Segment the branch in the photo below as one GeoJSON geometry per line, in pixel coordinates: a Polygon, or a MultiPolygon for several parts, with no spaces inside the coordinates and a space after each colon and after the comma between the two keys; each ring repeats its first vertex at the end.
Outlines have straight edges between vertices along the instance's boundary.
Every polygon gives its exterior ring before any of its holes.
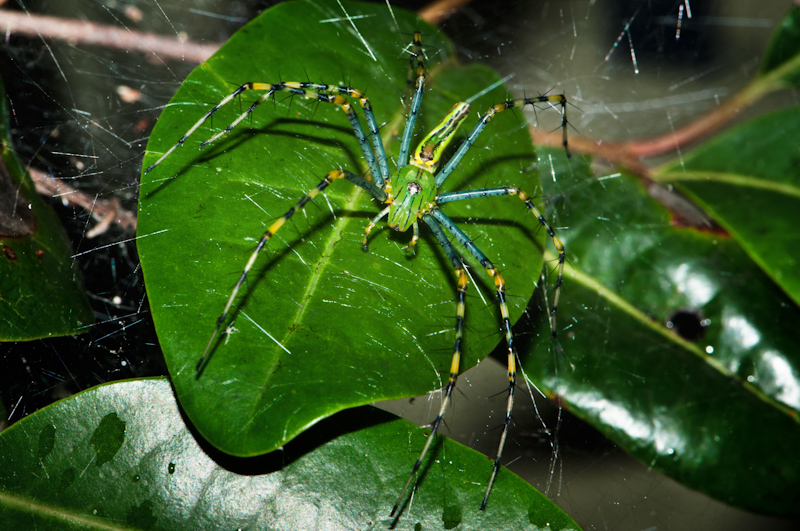
{"type": "MultiPolygon", "coordinates": [[[[735,95],[700,118],[674,131],[648,139],[616,142],[608,142],[582,137],[569,136],[570,151],[598,156],[614,163],[626,166],[642,177],[650,178],[650,170],[641,160],[663,155],[701,141],[729,123],[766,94],[785,87],[783,80],[787,72],[793,65],[788,63],[767,74],[756,78],[735,95]]],[[[535,144],[557,147],[561,147],[562,137],[560,132],[544,132],[531,125],[529,129],[535,144]]]]}
{"type": "Polygon", "coordinates": [[[136,228],[136,215],[122,208],[119,199],[113,198],[109,200],[91,196],[72,187],[63,181],[52,177],[48,174],[33,168],[27,168],[39,194],[48,196],[61,198],[65,205],[72,205],[81,207],[91,214],[99,223],[85,234],[87,238],[92,238],[106,232],[111,224],[116,224],[125,229],[135,232],[136,228]]]}
{"type": "Polygon", "coordinates": [[[34,37],[65,40],[74,45],[89,45],[138,52],[151,56],[159,61],[165,58],[196,63],[201,63],[210,57],[222,44],[217,43],[209,44],[201,44],[191,40],[165,36],[90,22],[5,10],[0,8],[0,29],[7,34],[21,35],[34,37]]]}
{"type": "Polygon", "coordinates": [[[433,25],[439,25],[462,7],[472,2],[469,0],[437,0],[429,5],[420,9],[417,13],[423,20],[433,25]]]}

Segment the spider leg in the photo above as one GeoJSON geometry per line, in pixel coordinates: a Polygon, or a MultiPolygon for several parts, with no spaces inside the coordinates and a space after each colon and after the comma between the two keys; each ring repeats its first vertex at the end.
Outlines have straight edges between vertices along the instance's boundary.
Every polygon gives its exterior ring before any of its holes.
{"type": "Polygon", "coordinates": [[[369,192],[377,199],[381,200],[385,199],[385,193],[374,184],[350,172],[343,170],[334,170],[325,175],[322,181],[313,188],[293,206],[270,226],[262,235],[256,247],[250,256],[242,272],[231,293],[221,314],[218,319],[214,330],[196,366],[197,377],[201,374],[208,360],[208,356],[220,331],[226,320],[235,299],[249,272],[252,268],[260,252],[268,242],[277,232],[298,210],[302,210],[306,204],[326,189],[329,185],[338,180],[345,179],[369,192]]]}
{"type": "Polygon", "coordinates": [[[361,91],[348,86],[340,86],[306,82],[280,82],[275,84],[255,82],[249,82],[242,85],[215,105],[200,119],[172,146],[157,160],[145,170],[145,174],[150,172],[179,147],[206,121],[210,118],[221,108],[241,94],[251,90],[264,92],[260,97],[224,129],[199,144],[200,149],[207,146],[230,132],[251,114],[258,106],[278,92],[283,92],[340,106],[346,114],[358,141],[376,185],[380,188],[389,177],[388,162],[370,101],[361,91]],[[345,96],[356,98],[363,109],[374,148],[370,146],[358,117],[349,100],[345,96]]]}
{"type": "Polygon", "coordinates": [[[410,85],[415,69],[416,73],[415,89],[401,142],[397,165],[398,168],[404,168],[408,163],[410,152],[410,146],[417,117],[421,106],[422,98],[425,87],[425,82],[427,74],[425,68],[425,57],[421,42],[421,33],[418,31],[414,33],[414,38],[411,48],[411,55],[409,59],[409,83],[410,85]],[[416,63],[416,69],[413,64],[416,63]]]}
{"type": "MultiPolygon", "coordinates": [[[[389,214],[391,206],[388,206],[372,219],[365,229],[365,233],[362,239],[362,251],[369,252],[368,243],[369,236],[371,232],[380,220],[389,214]]],[[[408,245],[405,249],[406,254],[410,254],[414,253],[414,249],[419,237],[419,226],[417,221],[413,221],[413,235],[408,245]]]]}
{"type": "Polygon", "coordinates": [[[365,253],[369,251],[368,246],[368,241],[369,235],[373,229],[381,219],[387,216],[391,208],[392,207],[388,206],[372,219],[365,229],[365,233],[362,239],[362,249],[365,253]]]}
{"type": "Polygon", "coordinates": [[[567,139],[567,114],[566,110],[567,100],[564,94],[556,94],[511,100],[495,105],[487,110],[452,157],[436,176],[436,185],[440,186],[455,168],[492,118],[497,114],[507,109],[546,102],[552,105],[559,105],[562,118],[561,122],[562,134],[562,143],[568,158],[570,154],[567,139]]]}
{"type": "MultiPolygon", "coordinates": [[[[382,140],[380,136],[379,129],[370,101],[364,96],[358,99],[364,111],[365,119],[369,128],[370,138],[372,139],[378,165],[378,173],[376,173],[374,168],[370,166],[374,181],[378,187],[383,187],[385,181],[388,181],[390,177],[390,171],[388,165],[388,160],[382,140]]],[[[368,163],[369,164],[367,150],[361,142],[358,131],[356,131],[356,125],[353,125],[354,131],[359,141],[368,163]]],[[[352,116],[348,113],[348,117],[352,125],[354,122],[355,114],[353,111],[352,116]]],[[[355,122],[358,122],[356,117],[355,122]]]]}
{"type": "Polygon", "coordinates": [[[411,255],[415,253],[415,247],[419,239],[419,228],[418,221],[414,221],[412,226],[413,228],[413,235],[408,245],[405,249],[406,254],[411,255]]]}
{"type": "Polygon", "coordinates": [[[458,277],[455,340],[448,383],[445,389],[440,408],[436,418],[431,425],[431,432],[417,460],[413,466],[412,471],[389,516],[394,516],[404,498],[405,494],[412,483],[437,433],[458,377],[461,358],[461,348],[465,310],[465,297],[468,285],[468,277],[462,260],[456,252],[437,220],[425,213],[421,219],[429,226],[450,260],[458,277]]]}
{"type": "Polygon", "coordinates": [[[534,205],[530,197],[525,191],[513,186],[504,186],[495,188],[463,191],[440,194],[435,200],[437,204],[443,204],[449,202],[479,198],[493,197],[507,195],[515,195],[520,199],[537,219],[540,225],[546,230],[558,253],[557,280],[555,285],[553,306],[549,318],[552,338],[555,340],[557,336],[557,325],[556,320],[561,288],[563,280],[563,272],[566,259],[565,249],[562,242],[540,212],[534,205]]]}
{"type": "Polygon", "coordinates": [[[494,461],[493,469],[480,509],[484,510],[487,504],[489,496],[499,470],[501,457],[508,434],[513,406],[516,381],[516,352],[505,292],[505,282],[502,276],[490,260],[482,253],[468,236],[460,229],[438,208],[431,209],[431,215],[461,243],[480,263],[494,280],[497,298],[501,312],[502,329],[506,339],[507,347],[508,386],[507,393],[506,413],[503,426],[503,430],[494,461]]]}

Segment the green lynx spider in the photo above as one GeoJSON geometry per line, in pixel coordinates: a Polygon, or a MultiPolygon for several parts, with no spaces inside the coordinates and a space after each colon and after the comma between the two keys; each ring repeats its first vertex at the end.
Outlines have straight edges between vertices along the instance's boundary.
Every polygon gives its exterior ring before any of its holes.
{"type": "Polygon", "coordinates": [[[515,194],[533,214],[552,240],[558,253],[558,273],[550,319],[552,335],[556,335],[556,317],[565,259],[564,247],[526,192],[514,186],[441,193],[437,190],[454,170],[494,115],[507,109],[540,103],[560,106],[563,147],[568,155],[567,136],[566,96],[560,94],[510,100],[493,106],[483,115],[449,161],[437,172],[440,158],[471,109],[468,103],[458,102],[438,125],[425,136],[411,156],[409,150],[415,124],[425,90],[427,76],[420,32],[415,32],[410,48],[410,82],[416,76],[413,95],[401,142],[396,171],[390,172],[387,156],[379,132],[379,128],[369,100],[362,92],[349,86],[338,86],[308,82],[244,83],[214,106],[153,164],[144,173],[152,171],[222,107],[247,90],[264,91],[263,95],[227,127],[200,144],[200,148],[207,146],[231,131],[264,102],[280,91],[339,106],[346,113],[370,171],[372,181],[345,170],[333,170],[264,232],[233,289],[197,364],[198,378],[207,362],[209,354],[243,283],[261,251],[276,232],[298,211],[335,181],[344,179],[362,188],[387,206],[367,224],[362,243],[363,250],[367,251],[369,233],[384,216],[392,229],[403,232],[414,229],[407,251],[412,253],[419,236],[419,221],[424,222],[431,230],[454,267],[457,279],[455,340],[449,377],[439,411],[431,426],[431,432],[390,514],[396,515],[437,433],[458,378],[468,276],[463,262],[446,235],[445,229],[473,255],[494,280],[497,299],[501,313],[501,327],[507,344],[508,380],[506,411],[503,428],[492,471],[480,508],[484,510],[498,472],[511,418],[516,380],[516,355],[503,278],[493,264],[463,231],[440,210],[439,206],[449,202],[515,194]],[[358,100],[368,127],[371,146],[353,107],[345,96],[358,100]]]}

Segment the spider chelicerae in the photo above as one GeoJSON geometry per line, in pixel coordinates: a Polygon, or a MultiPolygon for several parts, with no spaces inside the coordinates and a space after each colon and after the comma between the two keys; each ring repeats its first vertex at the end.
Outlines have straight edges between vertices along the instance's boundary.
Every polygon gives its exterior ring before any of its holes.
{"type": "Polygon", "coordinates": [[[309,82],[244,83],[214,106],[173,145],[145,170],[145,174],[154,170],[221,108],[247,91],[262,91],[262,95],[228,126],[200,144],[201,148],[213,143],[231,131],[250,115],[259,105],[281,92],[339,106],[347,115],[369,170],[369,176],[360,176],[343,169],[332,170],[293,206],[269,226],[256,245],[228,298],[196,367],[198,378],[206,366],[219,333],[226,325],[230,311],[239,292],[261,251],[280,228],[297,212],[334,182],[345,180],[363,189],[385,206],[367,225],[362,241],[362,249],[367,252],[369,233],[385,217],[390,228],[402,232],[412,229],[412,236],[406,250],[411,255],[419,238],[419,221],[428,226],[454,268],[457,279],[455,339],[449,377],[439,411],[431,425],[431,432],[391,512],[396,514],[427,453],[443,419],[460,371],[465,303],[469,277],[463,261],[452,244],[448,233],[473,256],[493,279],[501,317],[501,328],[507,346],[508,378],[506,413],[492,471],[480,508],[485,508],[497,475],[510,424],[516,384],[516,352],[507,303],[505,281],[493,263],[478,247],[439,207],[450,202],[514,195],[520,199],[550,236],[558,253],[556,282],[550,318],[551,335],[556,335],[556,318],[566,253],[561,242],[525,191],[515,186],[506,186],[440,193],[439,189],[495,115],[508,109],[541,103],[560,106],[563,147],[568,155],[567,134],[566,97],[562,94],[548,94],[505,101],[489,108],[440,170],[442,156],[470,111],[468,102],[458,102],[421,141],[411,154],[411,141],[427,83],[426,60],[419,32],[415,32],[410,47],[409,72],[413,90],[395,169],[391,171],[377,121],[369,100],[363,92],[352,87],[309,82]],[[354,108],[352,99],[361,106],[367,127],[366,133],[354,108]]]}

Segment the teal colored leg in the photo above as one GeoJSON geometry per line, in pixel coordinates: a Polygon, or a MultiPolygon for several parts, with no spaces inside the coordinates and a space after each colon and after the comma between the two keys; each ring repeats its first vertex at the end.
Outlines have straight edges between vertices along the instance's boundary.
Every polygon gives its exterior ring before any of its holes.
{"type": "Polygon", "coordinates": [[[450,174],[454,170],[489,122],[495,115],[507,109],[546,102],[559,105],[562,118],[561,125],[563,138],[562,142],[567,155],[570,156],[567,140],[567,130],[566,97],[561,94],[511,100],[498,104],[488,109],[453,156],[436,176],[436,185],[440,187],[450,174]]]}
{"type": "Polygon", "coordinates": [[[397,164],[397,168],[403,168],[408,164],[410,153],[410,148],[413,132],[421,104],[423,93],[425,89],[425,82],[427,74],[425,68],[425,58],[421,43],[421,32],[415,32],[414,36],[414,40],[411,47],[411,54],[409,72],[411,77],[416,69],[416,74],[415,89],[401,142],[400,151],[397,164]],[[416,68],[413,66],[416,62],[416,68]]]}
{"type": "Polygon", "coordinates": [[[467,249],[479,262],[494,280],[497,299],[501,312],[501,328],[506,340],[507,348],[507,370],[508,381],[506,411],[501,438],[499,443],[490,478],[480,509],[484,510],[497,475],[499,470],[503,450],[507,439],[513,407],[516,378],[516,353],[506,297],[505,283],[502,276],[492,263],[456,225],[439,209],[433,209],[430,214],[467,249]]]}
{"type": "MultiPolygon", "coordinates": [[[[390,177],[390,171],[388,165],[388,161],[375,116],[370,102],[365,97],[361,102],[367,124],[369,129],[369,133],[372,140],[378,167],[378,174],[370,165],[370,169],[373,173],[373,180],[377,186],[383,187],[385,181],[388,181],[390,177]]],[[[364,151],[363,145],[361,150],[364,151]]]]}
{"type": "Polygon", "coordinates": [[[386,207],[370,221],[365,230],[364,235],[362,239],[362,251],[367,252],[369,251],[368,247],[368,243],[369,235],[374,228],[381,219],[387,216],[390,210],[390,207],[386,207]]]}
{"type": "Polygon", "coordinates": [[[423,215],[422,220],[429,226],[450,260],[455,270],[458,279],[457,292],[456,325],[455,330],[456,334],[449,377],[440,408],[436,418],[431,425],[431,432],[418,458],[413,466],[411,473],[392,510],[390,516],[394,516],[404,499],[407,491],[412,484],[421,465],[438,431],[444,414],[450,401],[458,377],[461,357],[461,349],[465,308],[465,297],[468,286],[468,278],[465,268],[461,259],[454,249],[438,222],[429,215],[423,215]]]}
{"type": "Polygon", "coordinates": [[[440,194],[435,200],[437,204],[444,204],[449,202],[509,195],[516,195],[536,218],[540,225],[544,228],[551,239],[558,253],[557,274],[553,305],[550,311],[550,318],[551,336],[555,341],[557,334],[557,314],[563,277],[564,266],[566,259],[565,248],[553,229],[547,222],[544,217],[534,205],[530,197],[525,191],[513,186],[504,186],[496,188],[473,190],[440,194]]]}
{"type": "Polygon", "coordinates": [[[199,120],[171,147],[157,160],[146,169],[145,173],[150,172],[172,153],[177,148],[183,145],[186,141],[203,123],[209,119],[221,108],[246,91],[265,91],[262,95],[232,122],[225,128],[199,144],[200,149],[207,146],[230,132],[255,111],[258,106],[278,92],[282,92],[340,106],[347,116],[359,144],[376,185],[381,188],[389,173],[386,157],[369,100],[362,92],[351,87],[304,82],[282,82],[274,84],[255,82],[241,84],[237,89],[214,106],[199,120]],[[370,146],[358,117],[349,100],[343,96],[356,98],[365,110],[365,115],[378,156],[378,161],[370,146]]]}

